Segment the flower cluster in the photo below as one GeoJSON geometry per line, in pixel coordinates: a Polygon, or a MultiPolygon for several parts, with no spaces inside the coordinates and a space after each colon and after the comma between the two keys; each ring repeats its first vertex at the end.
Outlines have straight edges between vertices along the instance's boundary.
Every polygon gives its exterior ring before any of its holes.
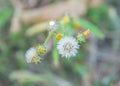
{"type": "Polygon", "coordinates": [[[63,19],[59,21],[55,21],[53,20],[49,22],[48,30],[49,32],[48,36],[43,44],[40,44],[35,47],[35,48],[33,47],[27,50],[25,54],[26,62],[29,63],[37,63],[41,62],[42,58],[41,59],[41,55],[46,53],[47,49],[46,50],[46,45],[48,42],[49,38],[53,35],[54,36],[55,34],[54,40],[56,40],[56,45],[55,45],[57,50],[61,57],[69,58],[71,57],[75,57],[77,54],[82,43],[83,43],[87,40],[86,39],[90,32],[90,30],[88,29],[84,31],[83,30],[77,33],[77,35],[73,34],[75,30],[73,29],[77,28],[81,28],[81,26],[79,22],[73,19],[72,19],[67,15],[66,15],[62,18],[63,19]]]}

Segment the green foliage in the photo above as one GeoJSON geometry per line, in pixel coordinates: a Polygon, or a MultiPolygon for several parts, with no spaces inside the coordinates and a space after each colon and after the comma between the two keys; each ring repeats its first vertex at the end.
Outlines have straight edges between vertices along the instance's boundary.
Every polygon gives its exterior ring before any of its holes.
{"type": "MultiPolygon", "coordinates": [[[[36,64],[26,64],[25,61],[25,57],[24,55],[26,50],[31,46],[31,42],[35,42],[34,43],[36,46],[35,41],[41,39],[43,43],[44,37],[43,38],[44,34],[47,35],[47,33],[42,33],[47,29],[45,29],[47,24],[42,24],[43,26],[41,27],[41,22],[39,27],[39,25],[36,27],[32,28],[32,31],[28,31],[28,29],[27,28],[32,26],[26,26],[22,25],[21,31],[17,33],[8,35],[4,34],[3,35],[0,39],[0,58],[1,56],[0,63],[0,74],[2,74],[4,73],[7,78],[10,76],[10,80],[9,78],[8,81],[18,84],[15,86],[20,86],[18,83],[19,83],[23,84],[21,86],[31,86],[35,85],[34,83],[42,82],[43,83],[48,84],[44,86],[57,86],[55,83],[57,82],[61,83],[65,81],[64,79],[66,79],[67,83],[73,83],[73,85],[77,86],[81,85],[81,83],[79,83],[83,77],[89,74],[90,71],[89,68],[87,61],[82,61],[84,60],[86,56],[85,56],[88,52],[80,46],[80,49],[75,57],[68,59],[64,58],[60,58],[60,55],[59,55],[56,47],[58,40],[55,39],[55,37],[54,38],[53,48],[51,49],[52,55],[52,57],[48,55],[49,57],[49,59],[45,58],[45,59],[49,60],[50,58],[50,61],[53,56],[53,61],[55,66],[57,65],[61,65],[56,67],[58,67],[56,71],[54,67],[54,66],[48,63],[44,63],[44,61],[39,64],[35,65],[36,64]],[[36,35],[41,37],[32,37],[28,36],[30,40],[28,42],[28,40],[25,36],[26,32],[25,34],[26,29],[30,34],[35,31],[37,27],[37,31],[40,34],[36,35]],[[47,73],[49,72],[53,71],[53,75],[51,76],[47,73]],[[24,71],[21,72],[21,70],[23,70],[26,69],[27,71],[28,72],[24,71]],[[77,73],[78,76],[73,76],[77,73]],[[76,81],[79,85],[75,85],[76,83],[76,81]],[[59,62],[59,61],[63,61],[64,62],[59,62]],[[60,76],[61,78],[57,78],[60,76]],[[19,70],[16,72],[14,71],[19,70]],[[45,74],[41,73],[44,72],[45,74]],[[57,73],[58,75],[56,78],[57,73]],[[60,72],[60,75],[58,73],[60,72]],[[75,80],[75,81],[73,80],[74,78],[75,80]],[[63,78],[66,77],[68,78],[63,78]]],[[[91,22],[81,18],[76,19],[80,25],[81,26],[77,28],[79,29],[75,29],[74,24],[73,26],[74,21],[70,18],[68,22],[66,23],[59,21],[57,22],[60,24],[56,32],[58,32],[63,34],[64,36],[68,35],[72,35],[76,37],[76,30],[81,29],[81,28],[88,29],[98,37],[101,38],[105,37],[104,36],[103,34],[98,27],[97,28],[98,24],[99,24],[104,27],[105,26],[101,24],[108,21],[109,21],[107,17],[107,10],[106,6],[102,6],[104,5],[101,6],[96,8],[93,8],[89,9],[88,16],[91,22]],[[97,26],[96,26],[92,23],[95,23],[97,26]]],[[[0,11],[0,27],[1,27],[7,22],[10,17],[12,13],[12,8],[5,8],[0,11]]],[[[114,77],[105,77],[102,82],[103,83],[107,85],[107,86],[115,80],[111,79],[114,77]]],[[[85,36],[84,38],[81,31],[81,34],[77,36],[79,42],[85,42],[85,36]]],[[[101,82],[97,82],[93,81],[94,85],[93,83],[92,86],[102,86],[101,82]]],[[[51,2],[57,1],[55,0],[51,0],[51,2]]],[[[46,44],[48,41],[48,40],[44,43],[46,44]]],[[[54,36],[56,33],[53,34],[53,35],[54,36]]],[[[90,43],[88,42],[87,42],[88,44],[90,43]]]]}
{"type": "Polygon", "coordinates": [[[0,11],[0,28],[5,24],[10,17],[12,13],[12,8],[5,8],[1,10],[0,11]]]}
{"type": "Polygon", "coordinates": [[[99,5],[96,7],[89,8],[88,13],[88,15],[94,23],[99,23],[100,21],[102,21],[100,22],[105,21],[106,17],[108,20],[108,7],[104,4],[100,4],[102,5],[99,5]]]}
{"type": "Polygon", "coordinates": [[[79,64],[75,65],[75,68],[76,72],[77,72],[82,76],[86,75],[89,71],[88,67],[84,64],[79,64]]]}
{"type": "Polygon", "coordinates": [[[59,21],[58,22],[59,26],[57,31],[63,33],[65,34],[63,35],[73,35],[75,30],[74,25],[73,27],[73,22],[70,16],[66,16],[69,18],[67,22],[63,22],[66,20],[63,19],[59,21]]]}
{"type": "Polygon", "coordinates": [[[107,29],[109,29],[113,27],[111,21],[110,23],[110,19],[108,11],[109,7],[105,4],[102,4],[98,5],[99,6],[89,8],[87,14],[88,18],[94,23],[101,28],[103,28],[103,27],[107,29]]]}
{"type": "Polygon", "coordinates": [[[81,26],[86,29],[90,29],[90,31],[94,33],[97,37],[102,38],[104,37],[103,33],[99,30],[99,28],[95,26],[95,25],[90,22],[87,21],[87,20],[80,18],[78,19],[80,20],[78,20],[81,26]]]}

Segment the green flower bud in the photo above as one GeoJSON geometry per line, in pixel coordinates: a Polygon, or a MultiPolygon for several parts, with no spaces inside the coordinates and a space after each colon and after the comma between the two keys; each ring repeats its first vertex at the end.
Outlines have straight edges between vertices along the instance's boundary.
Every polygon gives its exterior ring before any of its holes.
{"type": "Polygon", "coordinates": [[[45,54],[46,52],[46,47],[43,45],[39,45],[35,48],[37,49],[37,53],[40,54],[45,54]]]}
{"type": "Polygon", "coordinates": [[[82,33],[79,33],[77,36],[78,43],[79,41],[81,43],[86,41],[85,36],[84,37],[82,33]]]}

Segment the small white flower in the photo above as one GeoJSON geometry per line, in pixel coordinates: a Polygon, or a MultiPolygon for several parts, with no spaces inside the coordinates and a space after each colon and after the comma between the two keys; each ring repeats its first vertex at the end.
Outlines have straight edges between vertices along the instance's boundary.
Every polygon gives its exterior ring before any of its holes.
{"type": "Polygon", "coordinates": [[[49,27],[48,28],[50,31],[53,30],[55,31],[56,30],[58,26],[56,21],[53,20],[49,22],[49,27]]]}
{"type": "Polygon", "coordinates": [[[79,47],[78,43],[75,38],[70,36],[65,36],[67,37],[64,37],[58,42],[57,47],[59,54],[63,56],[61,57],[67,57],[65,58],[74,57],[77,53],[77,49],[79,49],[79,47]]]}
{"type": "Polygon", "coordinates": [[[37,63],[40,59],[37,54],[36,50],[33,46],[32,48],[28,49],[25,54],[25,58],[27,63],[37,63]]]}

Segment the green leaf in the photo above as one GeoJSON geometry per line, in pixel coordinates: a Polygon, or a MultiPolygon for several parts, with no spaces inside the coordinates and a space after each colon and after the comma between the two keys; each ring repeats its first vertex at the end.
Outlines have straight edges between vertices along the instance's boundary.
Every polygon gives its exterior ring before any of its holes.
{"type": "Polygon", "coordinates": [[[0,11],[0,27],[2,27],[10,17],[12,13],[12,9],[10,8],[5,8],[1,10],[0,11]]]}
{"type": "Polygon", "coordinates": [[[97,37],[102,38],[104,38],[104,36],[102,32],[97,28],[99,27],[97,27],[90,22],[89,22],[86,20],[80,18],[79,21],[80,25],[84,28],[86,29],[90,29],[90,31],[94,33],[97,37]]]}

